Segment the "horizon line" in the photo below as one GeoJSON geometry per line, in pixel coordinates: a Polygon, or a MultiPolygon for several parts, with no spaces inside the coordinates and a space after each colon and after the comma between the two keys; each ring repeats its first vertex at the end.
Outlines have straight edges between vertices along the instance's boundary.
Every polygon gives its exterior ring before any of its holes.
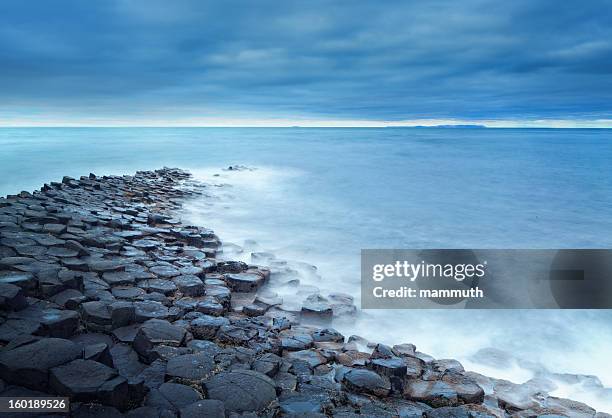
{"type": "Polygon", "coordinates": [[[11,120],[0,121],[0,128],[126,128],[130,127],[137,128],[441,128],[456,129],[460,128],[477,129],[485,128],[490,129],[500,128],[507,129],[517,128],[580,129],[612,129],[612,119],[603,118],[593,119],[482,119],[477,120],[455,119],[418,119],[390,121],[386,120],[327,119],[287,118],[263,118],[259,119],[251,118],[194,118],[160,119],[156,120],[146,119],[118,119],[98,117],[71,120],[58,117],[48,117],[35,120],[31,117],[24,117],[11,120]]]}

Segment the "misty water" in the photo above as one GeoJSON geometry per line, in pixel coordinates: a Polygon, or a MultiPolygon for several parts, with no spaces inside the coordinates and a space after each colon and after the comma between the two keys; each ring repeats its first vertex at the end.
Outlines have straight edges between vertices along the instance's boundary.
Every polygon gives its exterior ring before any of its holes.
{"type": "MultiPolygon", "coordinates": [[[[214,229],[226,245],[225,253],[249,261],[251,252],[269,252],[295,269],[305,289],[319,288],[322,295],[342,291],[359,299],[359,253],[361,248],[612,248],[612,134],[609,130],[503,129],[404,129],[196,128],[106,128],[0,129],[0,195],[39,188],[46,181],[89,174],[129,174],[137,170],[173,166],[191,170],[197,178],[207,183],[206,196],[188,203],[182,216],[185,221],[214,229]],[[254,170],[227,171],[222,168],[239,163],[254,170]]],[[[438,358],[458,358],[467,369],[519,383],[541,376],[553,383],[552,394],[583,401],[601,410],[612,412],[612,366],[608,358],[612,345],[612,311],[519,311],[368,310],[359,312],[354,320],[337,322],[332,325],[346,335],[356,334],[376,343],[414,343],[419,350],[438,358]],[[594,375],[588,379],[577,379],[563,374],[594,375]]],[[[288,298],[296,297],[281,286],[274,290],[288,298]]]]}

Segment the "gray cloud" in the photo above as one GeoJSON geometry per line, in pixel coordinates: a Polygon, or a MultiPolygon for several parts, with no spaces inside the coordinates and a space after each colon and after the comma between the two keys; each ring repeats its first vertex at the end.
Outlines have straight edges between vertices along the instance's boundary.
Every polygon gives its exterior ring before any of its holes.
{"type": "Polygon", "coordinates": [[[612,109],[612,11],[607,0],[555,2],[522,0],[511,2],[472,0],[457,2],[436,0],[424,2],[385,1],[375,2],[338,1],[284,2],[120,0],[104,2],[6,0],[0,4],[0,111],[25,112],[32,108],[56,111],[64,109],[107,115],[166,111],[242,115],[297,116],[367,119],[399,119],[441,117],[470,118],[537,118],[610,117],[612,109]]]}

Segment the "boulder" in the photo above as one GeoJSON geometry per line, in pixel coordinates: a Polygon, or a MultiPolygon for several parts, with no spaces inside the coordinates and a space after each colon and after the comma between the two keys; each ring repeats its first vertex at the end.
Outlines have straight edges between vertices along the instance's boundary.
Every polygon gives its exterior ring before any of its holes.
{"type": "Polygon", "coordinates": [[[389,381],[385,379],[373,371],[364,369],[352,369],[344,374],[342,382],[349,390],[361,393],[371,394],[377,396],[386,396],[389,394],[391,387],[389,381]]]}

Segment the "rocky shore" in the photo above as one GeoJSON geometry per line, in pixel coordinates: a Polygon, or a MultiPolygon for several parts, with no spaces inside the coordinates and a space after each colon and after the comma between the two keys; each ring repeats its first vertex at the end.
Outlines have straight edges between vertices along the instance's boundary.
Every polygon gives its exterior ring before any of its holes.
{"type": "Polygon", "coordinates": [[[69,396],[72,417],[222,417],[226,416],[307,417],[500,417],[610,417],[578,402],[552,397],[527,384],[518,385],[465,371],[457,360],[430,358],[408,342],[391,347],[372,343],[355,336],[346,337],[324,324],[335,315],[353,313],[352,301],[338,295],[336,300],[311,297],[300,310],[286,311],[275,296],[258,292],[271,276],[269,268],[218,258],[222,244],[211,230],[182,224],[176,217],[183,201],[204,192],[205,186],[191,180],[189,172],[166,168],[127,176],[88,176],[45,185],[39,191],[0,198],[0,397],[69,396]],[[321,322],[316,326],[306,319],[321,322]]]}

